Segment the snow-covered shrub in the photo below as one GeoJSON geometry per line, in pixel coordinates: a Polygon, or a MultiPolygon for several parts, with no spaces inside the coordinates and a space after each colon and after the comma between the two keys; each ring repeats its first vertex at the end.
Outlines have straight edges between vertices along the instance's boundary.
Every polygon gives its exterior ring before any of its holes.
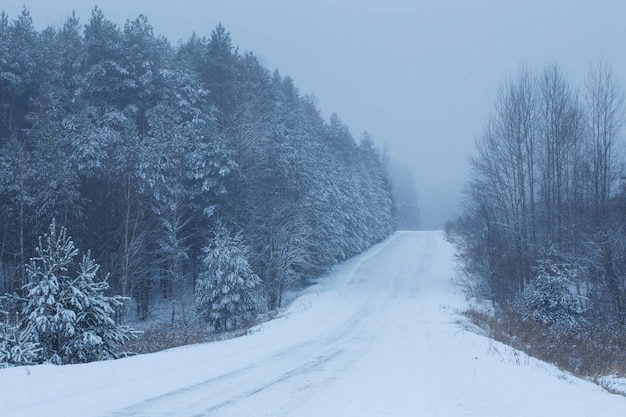
{"type": "Polygon", "coordinates": [[[253,319],[260,310],[261,301],[257,288],[261,282],[260,278],[252,271],[247,258],[248,249],[240,234],[232,236],[224,224],[217,222],[215,234],[209,245],[204,249],[205,255],[203,260],[204,270],[199,276],[196,286],[196,300],[199,313],[218,331],[240,327],[253,319]]]}
{"type": "Polygon", "coordinates": [[[98,266],[88,252],[77,266],[74,258],[79,254],[64,227],[57,228],[54,221],[36,249],[35,255],[26,267],[29,281],[24,287],[27,293],[27,299],[23,309],[21,329],[33,329],[36,340],[42,348],[38,361],[58,364],[67,363],[76,363],[115,358],[116,348],[135,335],[131,328],[116,324],[112,317],[115,307],[120,305],[122,301],[120,297],[110,297],[103,294],[108,288],[107,277],[101,280],[97,279],[98,266]]]}
{"type": "Polygon", "coordinates": [[[554,251],[550,249],[546,252],[546,256],[539,260],[538,264],[535,268],[535,276],[532,282],[525,288],[521,303],[522,312],[532,319],[548,325],[563,325],[572,326],[580,322],[582,310],[578,298],[572,291],[581,269],[575,265],[565,262],[559,262],[554,251]]]}
{"type": "Polygon", "coordinates": [[[0,368],[13,365],[30,365],[36,363],[42,349],[39,346],[33,339],[33,329],[31,325],[22,330],[18,327],[14,327],[6,323],[0,322],[0,368]]]}

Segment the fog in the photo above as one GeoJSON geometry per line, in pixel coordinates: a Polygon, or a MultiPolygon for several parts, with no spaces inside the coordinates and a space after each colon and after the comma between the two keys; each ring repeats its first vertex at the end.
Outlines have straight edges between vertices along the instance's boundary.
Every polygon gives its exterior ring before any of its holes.
{"type": "MultiPolygon", "coordinates": [[[[189,37],[194,30],[199,36],[208,36],[219,21],[230,31],[234,44],[261,57],[265,65],[293,78],[301,93],[314,96],[325,117],[336,111],[357,138],[365,130],[394,158],[410,167],[417,183],[423,228],[439,228],[455,212],[461,199],[474,141],[489,113],[499,85],[522,64],[534,70],[557,61],[574,85],[581,85],[589,64],[601,57],[611,65],[618,79],[626,83],[626,55],[624,51],[626,3],[619,1],[506,1],[490,0],[478,1],[352,0],[339,2],[328,0],[233,0],[226,2],[180,0],[175,2],[100,0],[98,4],[106,17],[120,25],[140,14],[146,15],[156,34],[162,34],[174,44],[189,37]]],[[[75,0],[23,0],[3,2],[1,7],[12,20],[26,5],[37,28],[62,25],[73,9],[85,24],[95,3],[75,0]]]]}

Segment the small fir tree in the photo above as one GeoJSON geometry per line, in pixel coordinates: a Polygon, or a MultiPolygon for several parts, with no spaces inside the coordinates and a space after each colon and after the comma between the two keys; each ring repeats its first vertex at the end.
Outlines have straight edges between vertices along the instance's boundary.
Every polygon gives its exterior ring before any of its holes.
{"type": "Polygon", "coordinates": [[[214,236],[209,245],[204,250],[206,255],[203,260],[204,270],[200,275],[196,287],[196,293],[197,307],[201,315],[218,331],[237,328],[242,326],[249,322],[259,313],[261,302],[257,288],[261,282],[260,278],[252,271],[247,259],[248,248],[239,234],[232,236],[228,230],[222,223],[218,222],[214,236]]]}
{"type": "Polygon", "coordinates": [[[582,309],[578,299],[571,289],[578,278],[580,271],[579,267],[568,263],[559,261],[556,253],[553,248],[549,248],[544,257],[540,259],[535,269],[535,278],[524,290],[522,301],[522,309],[528,317],[544,324],[556,326],[572,326],[582,320],[582,309]]]}
{"type": "Polygon", "coordinates": [[[115,358],[116,348],[135,335],[133,330],[125,326],[117,325],[112,318],[114,307],[121,305],[122,301],[120,296],[110,297],[103,294],[108,288],[107,278],[97,280],[98,265],[91,259],[89,251],[77,266],[74,259],[78,255],[78,251],[64,227],[57,228],[53,221],[44,237],[39,239],[39,244],[31,261],[26,267],[29,283],[24,287],[27,292],[27,298],[23,311],[22,329],[32,328],[35,333],[35,338],[42,348],[38,361],[57,364],[76,363],[115,358]]]}

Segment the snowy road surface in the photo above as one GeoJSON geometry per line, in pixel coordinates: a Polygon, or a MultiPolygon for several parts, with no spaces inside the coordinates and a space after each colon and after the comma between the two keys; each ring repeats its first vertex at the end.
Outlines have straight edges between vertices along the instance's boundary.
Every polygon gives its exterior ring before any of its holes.
{"type": "Polygon", "coordinates": [[[337,268],[293,303],[283,318],[264,324],[251,335],[218,343],[186,347],[115,361],[60,367],[50,365],[0,370],[0,416],[86,417],[91,416],[436,416],[572,416],[626,415],[626,398],[606,393],[593,384],[570,376],[494,342],[465,330],[458,323],[457,310],[464,305],[462,297],[454,291],[450,281],[453,274],[453,247],[445,242],[440,232],[398,232],[390,239],[337,268]]]}

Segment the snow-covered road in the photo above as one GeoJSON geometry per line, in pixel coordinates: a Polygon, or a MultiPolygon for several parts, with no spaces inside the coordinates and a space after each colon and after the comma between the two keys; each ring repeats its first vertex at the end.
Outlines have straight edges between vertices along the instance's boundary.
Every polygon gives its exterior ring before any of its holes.
{"type": "Polygon", "coordinates": [[[626,398],[606,393],[593,384],[570,376],[494,342],[465,330],[457,323],[463,299],[452,287],[453,249],[439,232],[398,232],[391,238],[337,268],[293,303],[284,317],[262,325],[251,335],[217,343],[187,347],[115,361],[63,367],[41,366],[0,370],[0,417],[63,416],[360,416],[552,416],[556,414],[569,416],[626,415],[626,398]]]}

